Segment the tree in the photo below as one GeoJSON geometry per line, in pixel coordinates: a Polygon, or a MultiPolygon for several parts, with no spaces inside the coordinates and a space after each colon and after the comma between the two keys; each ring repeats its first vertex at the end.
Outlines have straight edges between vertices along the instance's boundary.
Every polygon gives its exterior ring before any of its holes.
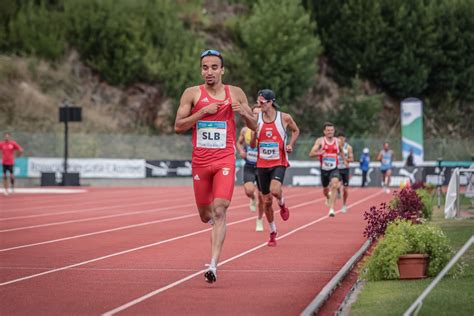
{"type": "Polygon", "coordinates": [[[312,83],[316,70],[316,59],[321,50],[318,38],[314,36],[315,25],[299,3],[291,0],[261,0],[253,6],[251,14],[242,26],[241,36],[242,40],[242,55],[247,64],[246,74],[247,84],[251,92],[255,94],[259,89],[269,88],[275,91],[278,98],[282,103],[293,101],[297,97],[302,95],[312,83]]]}

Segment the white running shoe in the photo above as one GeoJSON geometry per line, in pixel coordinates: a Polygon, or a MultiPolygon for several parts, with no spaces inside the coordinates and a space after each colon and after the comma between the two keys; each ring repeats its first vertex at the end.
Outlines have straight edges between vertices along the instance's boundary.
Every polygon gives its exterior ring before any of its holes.
{"type": "Polygon", "coordinates": [[[253,199],[251,199],[250,202],[249,207],[252,212],[255,212],[257,207],[257,202],[255,198],[253,199]]]}
{"type": "Polygon", "coordinates": [[[329,211],[329,214],[328,214],[330,217],[334,217],[335,216],[335,212],[334,209],[331,208],[329,211]]]}
{"type": "Polygon", "coordinates": [[[204,275],[205,279],[205,281],[209,283],[213,283],[216,282],[217,278],[217,269],[216,267],[209,264],[205,264],[208,268],[204,275]]]}
{"type": "Polygon", "coordinates": [[[346,213],[347,211],[347,207],[348,206],[344,205],[342,207],[342,211],[341,209],[342,213],[346,213]]]}
{"type": "Polygon", "coordinates": [[[385,187],[385,193],[389,194],[390,193],[390,189],[387,187],[385,187]]]}
{"type": "Polygon", "coordinates": [[[10,194],[13,194],[14,193],[14,189],[12,186],[10,189],[10,194]]]}
{"type": "Polygon", "coordinates": [[[9,194],[7,190],[4,190],[3,193],[5,196],[8,196],[9,194]]]}
{"type": "Polygon", "coordinates": [[[263,222],[263,217],[262,219],[258,219],[257,217],[256,222],[256,230],[257,232],[261,232],[264,231],[263,222]]]}

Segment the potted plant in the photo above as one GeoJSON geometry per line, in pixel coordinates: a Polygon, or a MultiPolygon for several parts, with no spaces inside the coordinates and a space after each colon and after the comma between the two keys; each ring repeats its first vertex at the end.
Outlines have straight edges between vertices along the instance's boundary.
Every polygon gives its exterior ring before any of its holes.
{"type": "Polygon", "coordinates": [[[420,254],[420,256],[408,256],[408,260],[417,257],[415,261],[427,263],[427,268],[418,269],[422,272],[420,275],[414,275],[411,271],[407,278],[414,278],[430,276],[434,276],[442,270],[452,256],[453,252],[449,246],[447,237],[438,227],[427,224],[414,224],[410,221],[406,220],[397,220],[389,224],[385,232],[384,238],[380,239],[371,256],[365,263],[366,268],[363,276],[369,280],[398,279],[404,277],[403,272],[406,265],[403,258],[404,255],[420,254]],[[402,257],[401,272],[399,269],[400,256],[402,257]]]}

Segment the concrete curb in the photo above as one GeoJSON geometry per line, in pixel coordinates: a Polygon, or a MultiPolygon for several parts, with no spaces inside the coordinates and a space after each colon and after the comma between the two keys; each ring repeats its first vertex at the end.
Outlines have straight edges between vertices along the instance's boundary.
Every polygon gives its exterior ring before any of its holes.
{"type": "Polygon", "coordinates": [[[342,280],[349,272],[355,264],[359,261],[363,254],[364,254],[371,244],[371,240],[367,240],[361,247],[345,264],[338,272],[324,287],[300,315],[305,316],[315,315],[319,310],[327,299],[329,298],[331,294],[338,285],[342,280]]]}

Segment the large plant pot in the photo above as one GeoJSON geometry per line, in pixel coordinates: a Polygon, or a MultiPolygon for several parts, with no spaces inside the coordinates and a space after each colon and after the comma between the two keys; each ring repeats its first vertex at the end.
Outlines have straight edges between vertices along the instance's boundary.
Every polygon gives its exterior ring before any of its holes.
{"type": "Polygon", "coordinates": [[[400,276],[400,279],[417,279],[426,278],[427,274],[428,261],[429,257],[427,254],[407,254],[399,257],[398,263],[398,267],[400,276]]]}

